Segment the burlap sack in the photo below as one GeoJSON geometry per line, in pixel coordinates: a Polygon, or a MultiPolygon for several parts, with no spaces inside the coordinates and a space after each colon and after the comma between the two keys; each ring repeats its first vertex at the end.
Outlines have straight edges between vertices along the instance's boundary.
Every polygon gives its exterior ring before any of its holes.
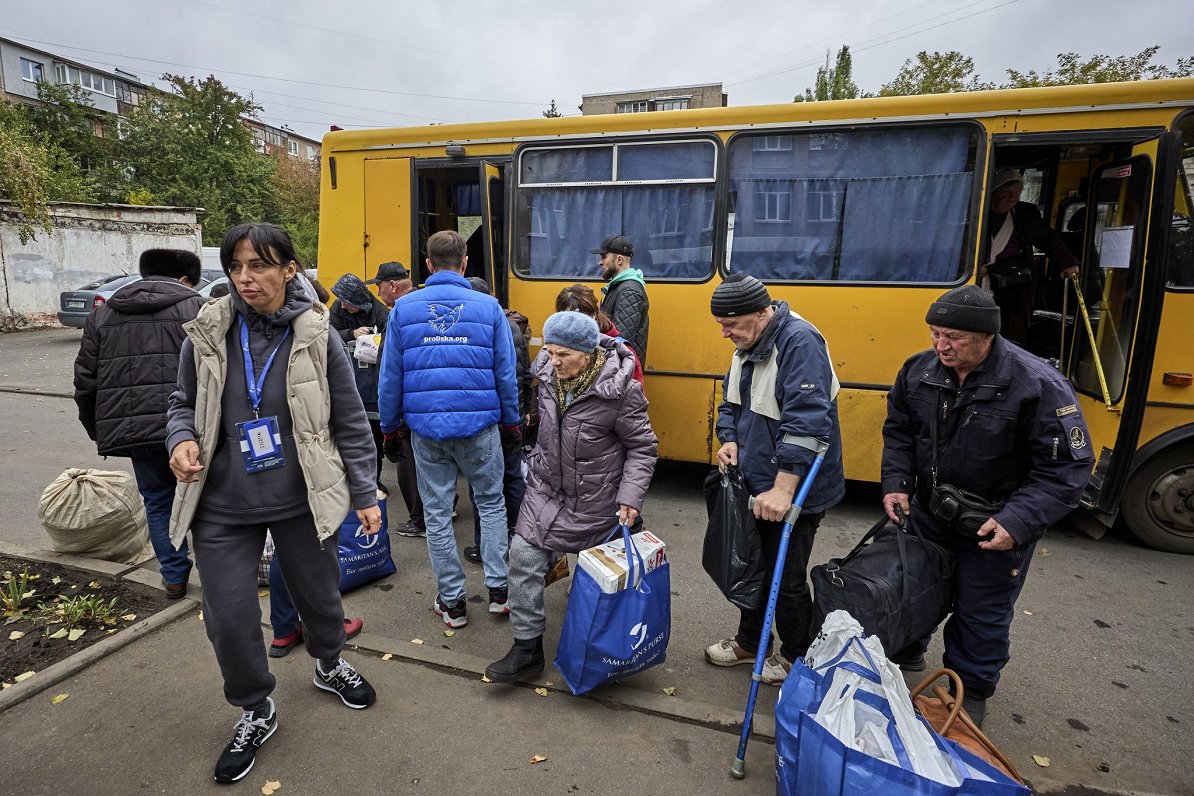
{"type": "Polygon", "coordinates": [[[149,540],[144,506],[134,478],[126,472],[71,468],[66,470],[45,489],[39,501],[39,519],[50,538],[53,551],[136,565],[155,556],[149,540]]]}

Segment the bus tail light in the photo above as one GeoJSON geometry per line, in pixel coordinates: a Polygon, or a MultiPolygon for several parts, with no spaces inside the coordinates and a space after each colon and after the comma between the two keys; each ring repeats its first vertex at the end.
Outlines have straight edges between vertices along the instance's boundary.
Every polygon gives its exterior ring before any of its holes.
{"type": "Polygon", "coordinates": [[[1179,372],[1166,372],[1163,377],[1163,384],[1171,386],[1190,386],[1194,381],[1194,377],[1191,373],[1179,372]]]}

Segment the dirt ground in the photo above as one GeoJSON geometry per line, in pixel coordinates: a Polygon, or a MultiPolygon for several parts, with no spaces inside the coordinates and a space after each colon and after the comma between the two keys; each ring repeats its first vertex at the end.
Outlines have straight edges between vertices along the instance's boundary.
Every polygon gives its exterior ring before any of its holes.
{"type": "Polygon", "coordinates": [[[41,671],[135,622],[161,610],[169,602],[162,592],[136,583],[72,569],[58,565],[0,556],[0,682],[9,687],[23,673],[41,671]],[[62,613],[65,599],[80,602],[79,597],[95,596],[104,602],[103,620],[88,616],[73,623],[73,627],[86,632],[70,641],[71,628],[62,613]],[[20,593],[20,608],[14,612],[10,604],[13,593],[20,593]],[[29,579],[23,593],[16,586],[26,571],[29,579]],[[50,638],[61,630],[67,630],[61,637],[50,638]]]}

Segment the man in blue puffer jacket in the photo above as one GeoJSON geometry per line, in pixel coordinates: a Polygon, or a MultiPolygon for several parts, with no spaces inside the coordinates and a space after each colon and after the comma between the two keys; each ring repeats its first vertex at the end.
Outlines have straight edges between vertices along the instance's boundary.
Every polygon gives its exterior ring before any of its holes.
{"type": "Polygon", "coordinates": [[[465,575],[459,559],[451,518],[458,474],[463,473],[471,485],[481,517],[483,564],[491,614],[507,614],[507,525],[503,495],[503,448],[521,446],[520,419],[515,368],[516,354],[509,325],[497,299],[474,290],[463,274],[467,265],[466,242],[453,230],[434,233],[427,242],[429,276],[424,287],[397,300],[391,313],[383,347],[379,383],[379,411],[385,446],[399,444],[398,427],[404,422],[410,429],[426,523],[428,549],[439,590],[432,609],[453,629],[467,624],[465,575]]]}

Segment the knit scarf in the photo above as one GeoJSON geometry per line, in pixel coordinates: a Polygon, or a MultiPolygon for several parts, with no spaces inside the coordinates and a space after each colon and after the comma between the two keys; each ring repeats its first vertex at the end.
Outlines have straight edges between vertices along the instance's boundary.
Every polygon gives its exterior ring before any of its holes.
{"type": "Polygon", "coordinates": [[[557,393],[560,403],[562,415],[574,401],[576,397],[588,389],[595,380],[606,359],[606,355],[603,349],[597,348],[592,354],[589,365],[578,375],[557,381],[557,393]]]}

